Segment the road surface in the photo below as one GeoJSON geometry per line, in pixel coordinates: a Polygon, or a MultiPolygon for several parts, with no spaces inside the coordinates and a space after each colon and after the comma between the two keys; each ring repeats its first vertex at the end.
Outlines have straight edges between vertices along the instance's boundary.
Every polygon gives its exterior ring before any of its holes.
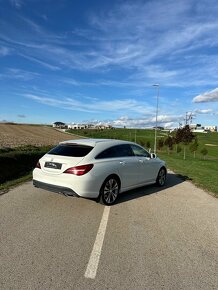
{"type": "Polygon", "coordinates": [[[131,191],[121,194],[117,204],[111,207],[105,207],[92,200],[88,200],[68,197],[34,188],[30,182],[21,185],[0,196],[0,289],[129,289],[205,289],[218,289],[218,200],[187,181],[183,181],[170,172],[166,187],[161,188],[150,186],[131,191]]]}

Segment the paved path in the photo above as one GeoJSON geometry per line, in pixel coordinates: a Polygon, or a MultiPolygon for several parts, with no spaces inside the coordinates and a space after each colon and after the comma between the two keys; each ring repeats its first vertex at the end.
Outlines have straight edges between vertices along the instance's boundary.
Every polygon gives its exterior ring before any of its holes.
{"type": "Polygon", "coordinates": [[[154,186],[144,187],[121,195],[118,203],[108,210],[103,206],[91,200],[72,198],[34,188],[30,182],[24,184],[0,196],[0,289],[130,289],[197,289],[218,289],[218,200],[186,181],[184,182],[172,174],[169,174],[168,185],[161,190],[154,186]],[[87,273],[96,266],[96,272],[91,279],[87,273]],[[90,267],[91,254],[93,254],[93,259],[90,267]]]}

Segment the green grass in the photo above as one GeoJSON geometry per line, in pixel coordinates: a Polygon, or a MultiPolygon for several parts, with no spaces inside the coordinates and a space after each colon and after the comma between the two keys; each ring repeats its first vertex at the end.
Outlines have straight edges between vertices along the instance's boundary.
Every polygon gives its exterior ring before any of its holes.
{"type": "Polygon", "coordinates": [[[200,187],[212,193],[218,198],[218,181],[217,177],[218,167],[218,160],[206,160],[198,158],[194,158],[190,156],[190,155],[186,157],[186,160],[183,159],[183,154],[180,155],[172,152],[169,156],[167,153],[159,152],[158,155],[159,157],[167,162],[167,167],[174,171],[176,173],[185,177],[190,180],[195,184],[200,187]]]}
{"type": "Polygon", "coordinates": [[[11,188],[15,187],[16,186],[32,179],[32,172],[29,173],[19,178],[12,180],[6,182],[2,184],[0,184],[0,195],[5,193],[6,192],[11,188]]]}
{"type": "Polygon", "coordinates": [[[202,134],[198,133],[197,135],[199,146],[198,150],[200,153],[200,151],[204,146],[208,151],[208,156],[218,158],[218,134],[217,132],[212,133],[202,134]],[[217,146],[209,146],[204,144],[208,144],[217,145],[217,146]]]}
{"type": "Polygon", "coordinates": [[[150,141],[151,145],[151,149],[154,145],[153,141],[154,139],[154,131],[152,130],[132,129],[120,129],[116,128],[118,129],[110,129],[100,130],[94,129],[74,130],[68,130],[67,132],[74,134],[77,134],[81,136],[92,138],[103,138],[118,139],[136,142],[138,143],[150,141]]]}
{"type": "MultiPolygon", "coordinates": [[[[195,134],[198,139],[199,146],[197,150],[195,159],[193,153],[191,153],[188,145],[186,148],[186,160],[183,160],[183,151],[178,154],[175,152],[176,148],[175,144],[172,150],[169,155],[166,146],[160,151],[157,152],[159,157],[166,161],[168,168],[172,170],[176,173],[180,175],[184,176],[198,186],[214,194],[214,196],[218,197],[218,180],[217,176],[218,168],[218,146],[209,146],[205,144],[209,144],[218,145],[218,133],[217,132],[204,134],[199,133],[195,134]],[[207,157],[205,155],[205,161],[200,151],[205,147],[208,151],[207,157]]],[[[109,130],[78,130],[72,130],[71,133],[77,133],[82,136],[94,138],[108,138],[135,141],[140,144],[146,144],[147,141],[150,141],[152,149],[154,145],[154,130],[134,129],[111,129],[109,130]]],[[[166,137],[168,133],[159,131],[158,130],[157,139],[166,137]]],[[[180,146],[183,150],[184,146],[181,143],[180,146]]]]}

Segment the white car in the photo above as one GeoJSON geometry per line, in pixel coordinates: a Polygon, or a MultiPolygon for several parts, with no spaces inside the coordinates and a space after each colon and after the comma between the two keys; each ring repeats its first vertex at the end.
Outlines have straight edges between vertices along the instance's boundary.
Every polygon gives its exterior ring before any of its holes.
{"type": "Polygon", "coordinates": [[[79,140],[73,140],[62,142],[59,145],[52,149],[39,160],[33,172],[33,185],[39,188],[68,195],[89,198],[98,198],[103,204],[110,205],[115,202],[119,193],[138,187],[155,183],[161,187],[165,184],[167,172],[165,162],[157,158],[155,154],[151,154],[142,147],[135,143],[126,141],[106,139],[81,139],[79,140]]]}

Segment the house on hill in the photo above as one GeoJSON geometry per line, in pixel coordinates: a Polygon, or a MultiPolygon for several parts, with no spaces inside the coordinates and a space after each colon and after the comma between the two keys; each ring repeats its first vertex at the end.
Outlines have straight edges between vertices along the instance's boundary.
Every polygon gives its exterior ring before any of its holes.
{"type": "Polygon", "coordinates": [[[62,122],[55,122],[51,125],[55,128],[59,128],[63,129],[66,128],[66,124],[62,122]]]}

